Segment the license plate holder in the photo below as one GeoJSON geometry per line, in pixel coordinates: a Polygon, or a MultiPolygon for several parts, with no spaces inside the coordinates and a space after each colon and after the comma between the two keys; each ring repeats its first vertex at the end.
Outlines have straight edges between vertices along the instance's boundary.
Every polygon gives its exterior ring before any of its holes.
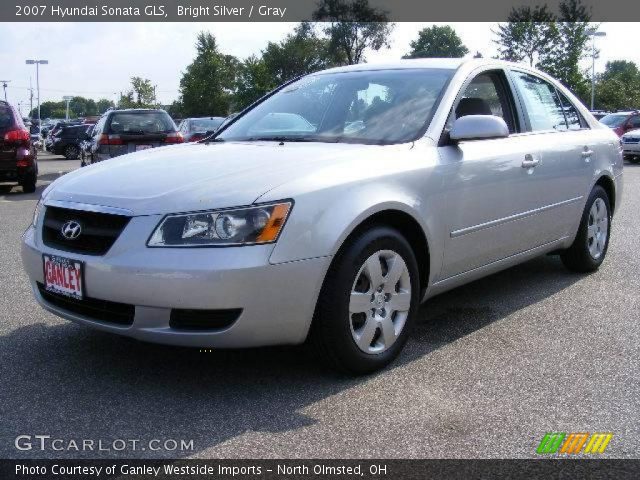
{"type": "Polygon", "coordinates": [[[135,150],[137,151],[149,149],[153,148],[153,145],[145,144],[139,144],[135,146],[135,150]]]}
{"type": "Polygon", "coordinates": [[[43,254],[44,289],[48,292],[61,295],[78,300],[83,300],[84,296],[84,262],[56,255],[43,254]]]}

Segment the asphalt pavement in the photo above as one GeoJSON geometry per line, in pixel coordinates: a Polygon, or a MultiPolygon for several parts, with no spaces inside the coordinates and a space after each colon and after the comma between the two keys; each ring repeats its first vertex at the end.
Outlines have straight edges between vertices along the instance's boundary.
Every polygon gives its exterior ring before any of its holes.
{"type": "Polygon", "coordinates": [[[211,458],[511,458],[536,457],[535,449],[546,432],[613,432],[605,457],[638,457],[640,450],[640,360],[640,166],[626,165],[624,199],[614,219],[611,243],[606,262],[596,274],[580,275],[567,272],[556,257],[542,257],[432,299],[420,309],[419,323],[401,357],[390,368],[369,377],[349,378],[327,371],[302,347],[210,352],[148,344],[99,332],[64,321],[42,310],[33,299],[19,256],[20,236],[30,223],[34,206],[44,186],[60,175],[79,167],[79,161],[41,156],[39,188],[35,195],[0,187],[0,458],[190,457],[211,458]],[[41,449],[34,435],[49,435],[63,450],[41,449]],[[17,450],[14,439],[21,435],[31,435],[32,449],[17,450]],[[72,448],[85,440],[94,440],[94,449],[72,448]],[[120,452],[117,440],[137,440],[132,444],[120,452]],[[186,449],[176,448],[166,440],[185,441],[186,449]]]}

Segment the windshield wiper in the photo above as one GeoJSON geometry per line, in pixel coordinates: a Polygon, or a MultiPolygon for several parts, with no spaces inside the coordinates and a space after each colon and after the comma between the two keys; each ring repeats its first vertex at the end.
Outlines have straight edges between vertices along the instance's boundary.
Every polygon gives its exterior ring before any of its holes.
{"type": "Polygon", "coordinates": [[[279,136],[265,136],[261,137],[250,137],[246,139],[240,141],[266,141],[289,142],[309,142],[320,141],[315,137],[301,136],[297,137],[279,136]]]}
{"type": "MultiPolygon", "coordinates": [[[[217,138],[208,138],[204,139],[204,144],[206,145],[210,143],[221,143],[226,141],[222,138],[215,137],[217,138]]],[[[198,141],[201,142],[203,141],[198,141]]]]}

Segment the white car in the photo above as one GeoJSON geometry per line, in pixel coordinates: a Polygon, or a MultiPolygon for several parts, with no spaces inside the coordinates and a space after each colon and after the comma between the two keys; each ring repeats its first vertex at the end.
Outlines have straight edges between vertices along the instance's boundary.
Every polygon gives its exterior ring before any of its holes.
{"type": "Polygon", "coordinates": [[[622,135],[621,140],[623,150],[624,158],[628,160],[633,163],[640,163],[640,129],[636,129],[628,132],[622,135]]]}

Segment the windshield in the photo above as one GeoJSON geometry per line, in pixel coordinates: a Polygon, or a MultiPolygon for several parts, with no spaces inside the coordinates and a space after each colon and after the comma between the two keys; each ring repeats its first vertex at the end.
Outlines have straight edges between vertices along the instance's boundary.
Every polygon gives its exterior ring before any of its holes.
{"type": "Polygon", "coordinates": [[[311,75],[291,84],[264,101],[237,120],[218,136],[217,140],[234,141],[245,141],[260,140],[340,142],[386,144],[406,142],[416,139],[436,110],[438,99],[454,70],[446,69],[399,69],[393,70],[356,72],[311,75]]]}
{"type": "Polygon", "coordinates": [[[628,117],[628,115],[614,114],[609,114],[600,119],[600,122],[607,126],[615,128],[623,124],[628,117]]]}
{"type": "Polygon", "coordinates": [[[224,120],[224,117],[216,117],[212,118],[196,119],[190,121],[189,126],[189,130],[193,132],[202,133],[209,131],[214,131],[221,125],[224,120]]]}
{"type": "Polygon", "coordinates": [[[174,123],[166,112],[152,111],[148,112],[125,112],[113,114],[110,124],[110,133],[117,134],[152,134],[174,132],[176,129],[174,123]]]}

